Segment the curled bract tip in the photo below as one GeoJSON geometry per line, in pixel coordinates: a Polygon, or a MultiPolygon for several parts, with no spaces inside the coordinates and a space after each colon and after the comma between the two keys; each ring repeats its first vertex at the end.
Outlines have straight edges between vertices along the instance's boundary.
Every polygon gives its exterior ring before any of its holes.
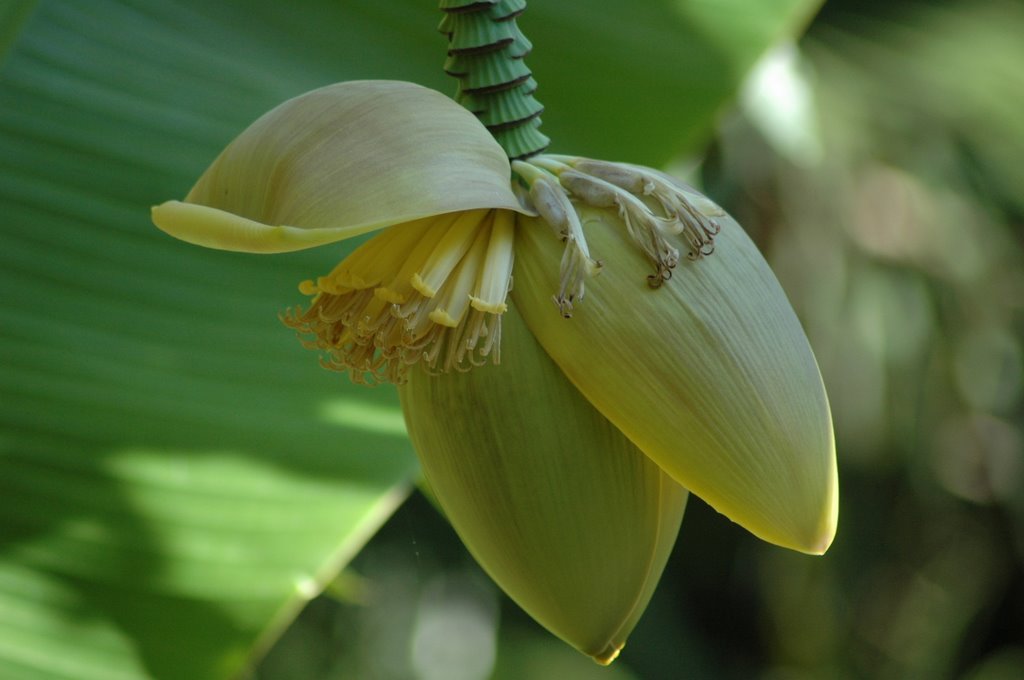
{"type": "Polygon", "coordinates": [[[617,659],[624,647],[624,643],[620,643],[618,644],[612,644],[597,654],[593,655],[592,658],[599,664],[603,666],[607,666],[617,659]]]}

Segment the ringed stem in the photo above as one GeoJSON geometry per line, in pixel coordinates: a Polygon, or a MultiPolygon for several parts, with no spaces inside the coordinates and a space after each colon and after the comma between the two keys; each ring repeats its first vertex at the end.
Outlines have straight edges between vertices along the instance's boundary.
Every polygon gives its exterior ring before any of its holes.
{"type": "Polygon", "coordinates": [[[477,116],[512,160],[525,159],[543,152],[551,141],[539,130],[543,107],[533,96],[538,86],[524,60],[533,46],[518,27],[516,19],[526,8],[526,0],[440,0],[440,8],[444,15],[438,29],[448,37],[448,47],[444,70],[459,81],[454,99],[477,116]]]}

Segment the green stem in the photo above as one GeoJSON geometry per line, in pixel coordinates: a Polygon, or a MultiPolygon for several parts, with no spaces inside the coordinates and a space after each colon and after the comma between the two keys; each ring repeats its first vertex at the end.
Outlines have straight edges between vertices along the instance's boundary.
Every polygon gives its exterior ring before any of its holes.
{"type": "Polygon", "coordinates": [[[516,19],[526,8],[526,0],[440,0],[440,8],[445,14],[438,30],[448,36],[449,42],[445,71],[459,80],[455,100],[479,117],[511,159],[524,159],[544,151],[550,141],[539,129],[543,107],[533,96],[537,86],[524,60],[532,46],[517,26],[516,19]]]}

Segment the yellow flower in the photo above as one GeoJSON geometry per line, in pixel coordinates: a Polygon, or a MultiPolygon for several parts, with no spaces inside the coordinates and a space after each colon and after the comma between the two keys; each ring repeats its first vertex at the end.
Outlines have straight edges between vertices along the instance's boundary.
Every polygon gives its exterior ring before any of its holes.
{"type": "Polygon", "coordinates": [[[333,85],[290,100],[259,119],[224,150],[185,198],[153,208],[153,222],[175,237],[204,246],[255,253],[286,253],[382,229],[324,276],[299,286],[312,301],[283,315],[330,368],[346,371],[354,381],[398,383],[409,432],[432,490],[467,547],[502,587],[542,624],[600,662],[614,658],[651,596],[676,536],[688,489],[765,541],[819,555],[832,542],[837,518],[836,465],[828,403],[811,349],[777,281],[744,231],[711,201],[660,172],[635,166],[548,154],[512,163],[475,116],[438,93],[405,82],[365,81],[333,85]]]}

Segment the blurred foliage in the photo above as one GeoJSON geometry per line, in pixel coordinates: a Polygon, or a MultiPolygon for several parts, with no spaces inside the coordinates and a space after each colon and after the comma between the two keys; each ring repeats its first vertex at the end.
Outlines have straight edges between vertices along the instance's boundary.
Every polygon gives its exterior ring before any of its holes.
{"type": "MultiPolygon", "coordinates": [[[[774,153],[764,136],[735,118],[725,124],[709,178],[747,228],[759,235],[808,330],[832,398],[844,482],[840,536],[823,569],[812,576],[785,577],[785,556],[765,557],[773,665],[812,677],[946,678],[960,676],[997,658],[1019,660],[1024,633],[1024,391],[1021,337],[1024,330],[1024,249],[1021,159],[1024,155],[1024,6],[997,0],[989,2],[830,4],[803,42],[805,76],[816,97],[820,154],[798,158],[774,153]],[[794,587],[818,604],[801,611],[793,606],[794,587]]],[[[991,677],[1021,677],[1024,665],[1007,675],[991,677]]]]}
{"type": "MultiPolygon", "coordinates": [[[[771,260],[808,330],[832,399],[841,465],[842,506],[838,539],[824,559],[809,558],[760,544],[696,501],[691,503],[675,553],[642,624],[609,672],[570,656],[503,600],[493,678],[755,678],[793,680],[831,678],[1015,680],[1024,676],[1024,194],[1024,6],[1007,0],[932,2],[830,0],[797,46],[782,46],[753,73],[736,108],[721,119],[716,140],[693,176],[755,236],[771,260]]],[[[362,606],[318,600],[267,657],[261,678],[425,678],[409,654],[381,669],[365,654],[388,635],[390,650],[415,649],[415,611],[389,618],[382,612],[398,584],[424,594],[437,579],[464,578],[478,587],[467,557],[421,498],[407,504],[353,564],[369,583],[362,606]],[[297,666],[309,647],[337,649],[310,666],[297,666]],[[391,625],[362,624],[380,615],[391,625]],[[381,564],[399,565],[392,576],[381,564]]]]}
{"type": "Polygon", "coordinates": [[[22,28],[35,6],[35,0],[8,0],[0,6],[0,63],[1,65],[7,53],[17,38],[22,28]]]}

